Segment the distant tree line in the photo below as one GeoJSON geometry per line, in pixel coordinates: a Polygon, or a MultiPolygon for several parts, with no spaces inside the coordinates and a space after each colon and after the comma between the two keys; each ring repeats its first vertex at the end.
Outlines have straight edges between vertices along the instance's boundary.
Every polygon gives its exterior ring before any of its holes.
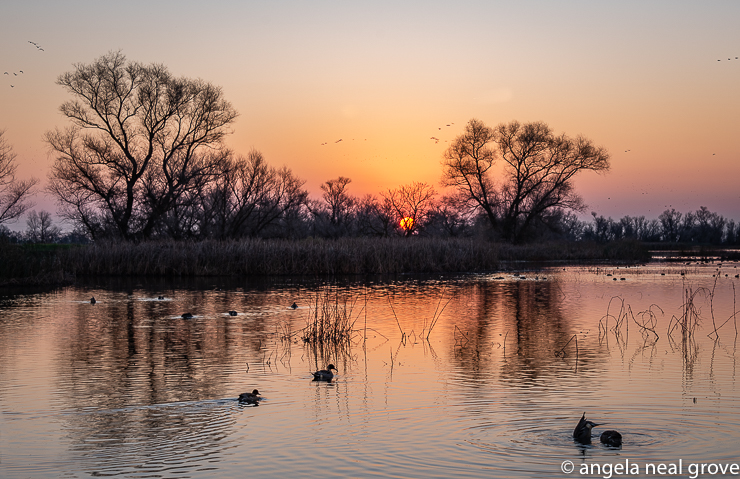
{"type": "MultiPolygon", "coordinates": [[[[536,231],[535,240],[542,241],[548,240],[583,241],[602,243],[621,240],[631,240],[643,242],[730,246],[740,245],[740,223],[710,211],[702,206],[698,210],[682,213],[669,208],[656,219],[648,219],[644,216],[625,216],[617,220],[593,213],[591,220],[583,220],[571,212],[554,212],[548,219],[547,227],[536,231]]],[[[210,238],[233,239],[244,237],[263,237],[294,238],[319,237],[326,238],[406,236],[410,231],[394,220],[397,215],[386,196],[377,197],[370,195],[360,198],[349,195],[346,191],[340,202],[329,202],[324,196],[320,199],[307,199],[299,214],[289,221],[285,218],[269,223],[269,227],[254,235],[241,235],[232,230],[230,234],[201,236],[192,233],[179,238],[202,239],[210,238]]],[[[490,238],[491,230],[486,217],[482,215],[475,216],[458,210],[440,200],[431,203],[411,234],[427,237],[471,237],[490,238]]],[[[32,210],[27,216],[25,231],[13,231],[0,224],[0,239],[14,243],[88,243],[91,239],[84,229],[78,226],[71,231],[63,231],[55,225],[49,212],[32,210]]],[[[173,238],[174,236],[163,234],[156,238],[173,238]]],[[[329,179],[324,185],[335,182],[329,179]]]]}
{"type": "Polygon", "coordinates": [[[137,241],[162,238],[189,239],[428,236],[443,237],[475,236],[513,243],[552,239],[603,242],[623,239],[737,245],[740,226],[704,208],[684,214],[668,209],[656,220],[627,216],[617,221],[594,214],[591,222],[580,220],[576,213],[583,213],[586,207],[572,185],[574,177],[584,171],[605,172],[610,168],[608,152],[585,138],[554,134],[547,124],[510,122],[491,127],[473,118],[442,155],[440,184],[448,194],[440,195],[430,183],[413,182],[372,195],[357,197],[350,193],[351,178],[340,176],[320,185],[321,197],[310,198],[303,181],[287,168],[272,167],[258,150],[242,156],[226,148],[223,141],[237,115],[218,87],[201,80],[174,77],[163,65],[129,62],[121,52],[112,52],[88,64],[78,64],[56,81],[73,96],[59,108],[72,125],[46,133],[46,141],[56,158],[49,176],[48,192],[56,198],[60,215],[74,230],[64,236],[46,211],[29,213],[25,233],[11,233],[2,223],[17,218],[32,206],[27,200],[37,180],[15,181],[12,149],[0,138],[0,235],[14,241],[43,242],[117,239],[137,241]]]}
{"type": "Polygon", "coordinates": [[[625,216],[617,220],[592,213],[593,220],[590,222],[580,221],[571,217],[564,229],[569,239],[602,242],[626,239],[649,242],[686,243],[720,245],[740,245],[740,224],[711,211],[702,205],[697,211],[682,213],[672,208],[666,210],[656,219],[647,220],[645,216],[625,216]]]}

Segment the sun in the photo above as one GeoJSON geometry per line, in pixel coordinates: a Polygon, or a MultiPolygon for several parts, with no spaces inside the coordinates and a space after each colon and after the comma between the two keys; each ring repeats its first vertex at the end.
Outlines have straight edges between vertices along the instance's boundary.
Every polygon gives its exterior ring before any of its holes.
{"type": "Polygon", "coordinates": [[[414,219],[410,217],[405,217],[400,220],[399,224],[403,230],[408,231],[412,229],[414,225],[414,219]]]}

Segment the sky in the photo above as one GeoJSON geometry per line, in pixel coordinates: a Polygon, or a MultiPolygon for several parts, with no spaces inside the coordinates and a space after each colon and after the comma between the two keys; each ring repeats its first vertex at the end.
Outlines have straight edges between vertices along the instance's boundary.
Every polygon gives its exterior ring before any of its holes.
{"type": "MultiPolygon", "coordinates": [[[[611,170],[607,173],[583,172],[575,182],[590,211],[617,219],[625,215],[655,218],[668,207],[685,213],[702,207],[740,221],[740,58],[740,1],[722,1],[432,1],[180,1],[4,0],[0,15],[0,73],[0,109],[0,127],[17,154],[18,178],[37,177],[43,186],[54,159],[43,139],[45,132],[70,125],[58,109],[71,96],[55,82],[58,76],[109,52],[121,50],[131,61],[165,64],[174,75],[202,79],[219,86],[239,114],[226,141],[239,154],[257,148],[271,165],[290,167],[316,198],[324,181],[342,176],[353,179],[348,192],[363,197],[418,180],[440,187],[442,152],[474,117],[491,126],[514,120],[546,122],[557,134],[582,135],[611,152],[611,170]]],[[[34,209],[55,211],[54,199],[39,193],[34,209]]]]}

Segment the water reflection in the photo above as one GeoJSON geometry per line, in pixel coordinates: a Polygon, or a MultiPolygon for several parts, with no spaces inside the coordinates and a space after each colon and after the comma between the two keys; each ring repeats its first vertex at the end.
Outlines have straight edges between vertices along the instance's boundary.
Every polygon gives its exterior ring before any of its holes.
{"type": "MultiPolygon", "coordinates": [[[[726,328],[714,342],[706,338],[706,320],[693,335],[667,331],[672,315],[680,314],[684,284],[677,273],[651,266],[620,273],[627,281],[612,282],[603,270],[547,271],[547,279],[506,275],[390,279],[364,278],[339,283],[282,278],[260,283],[211,279],[181,282],[120,280],[7,297],[0,302],[0,403],[3,433],[2,477],[57,477],[64,474],[201,477],[240,477],[245,470],[265,476],[323,476],[489,477],[493,475],[551,477],[564,459],[604,461],[620,453],[597,444],[580,448],[570,435],[582,412],[624,435],[623,453],[645,461],[677,458],[677,451],[705,459],[732,459],[740,423],[735,379],[736,349],[726,328]],[[328,290],[352,306],[353,334],[345,341],[302,341],[300,333],[310,319],[316,295],[328,290]],[[600,324],[614,296],[636,313],[618,328],[600,324]],[[238,394],[257,389],[265,399],[259,407],[239,407],[238,394]],[[314,382],[311,372],[335,364],[339,372],[331,382],[314,382]],[[650,319],[638,314],[659,303],[663,312],[650,319]],[[325,465],[314,462],[316,450],[323,451],[325,465]],[[646,334],[646,323],[655,329],[656,335],[646,334]],[[21,460],[34,456],[34,466],[21,460]],[[192,320],[180,317],[189,310],[192,320]]],[[[712,309],[718,319],[733,313],[732,277],[717,285],[712,309]]],[[[709,272],[699,268],[690,273],[697,286],[711,280],[709,272]]]]}

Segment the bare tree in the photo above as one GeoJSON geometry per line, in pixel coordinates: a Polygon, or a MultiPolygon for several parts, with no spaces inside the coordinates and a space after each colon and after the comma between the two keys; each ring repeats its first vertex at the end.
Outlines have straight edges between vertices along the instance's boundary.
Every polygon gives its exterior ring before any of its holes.
{"type": "Polygon", "coordinates": [[[358,234],[368,236],[375,236],[388,237],[396,231],[398,223],[395,220],[395,214],[391,203],[385,196],[378,200],[374,195],[368,194],[359,200],[356,209],[356,217],[358,234]]]}
{"type": "Polygon", "coordinates": [[[17,219],[29,208],[33,205],[29,202],[29,198],[33,193],[34,188],[37,184],[39,180],[33,178],[26,180],[16,180],[15,175],[17,167],[15,160],[16,156],[11,146],[4,137],[5,130],[0,130],[0,225],[17,219]]]}
{"type": "Polygon", "coordinates": [[[521,124],[516,121],[489,129],[478,120],[470,120],[464,134],[455,140],[444,154],[442,185],[454,187],[460,197],[485,212],[493,228],[499,231],[504,238],[515,243],[524,239],[536,222],[541,222],[548,212],[558,208],[582,211],[584,207],[582,200],[574,191],[572,179],[582,171],[606,171],[609,167],[609,156],[604,148],[594,146],[591,141],[583,137],[570,138],[565,135],[556,136],[546,124],[539,122],[521,124]],[[493,187],[492,166],[500,159],[503,166],[501,181],[499,187],[493,187]]]}
{"type": "Polygon", "coordinates": [[[667,209],[658,217],[661,225],[661,232],[662,240],[668,242],[677,242],[679,239],[679,233],[682,217],[682,213],[678,212],[673,208],[667,209]]]}
{"type": "Polygon", "coordinates": [[[352,180],[349,178],[340,176],[336,179],[327,181],[319,187],[323,192],[322,197],[329,210],[331,223],[336,224],[345,221],[358,201],[355,198],[346,192],[347,186],[352,180]]]}
{"type": "Polygon", "coordinates": [[[499,125],[496,129],[496,138],[502,158],[506,165],[507,179],[503,187],[504,221],[503,230],[504,236],[514,242],[520,241],[530,225],[551,208],[563,208],[582,211],[585,206],[579,196],[574,192],[572,180],[575,175],[584,170],[605,171],[609,169],[609,156],[604,148],[594,146],[590,140],[580,136],[573,139],[564,135],[556,136],[546,124],[539,122],[522,124],[515,121],[508,124],[499,125]]]}
{"type": "Polygon", "coordinates": [[[383,198],[388,202],[396,216],[400,226],[404,231],[404,236],[410,236],[421,227],[434,207],[434,199],[436,192],[432,186],[423,182],[414,182],[407,185],[402,186],[397,189],[389,189],[386,193],[382,194],[383,198]]]}
{"type": "Polygon", "coordinates": [[[312,227],[315,235],[335,238],[354,234],[358,232],[358,218],[359,200],[347,192],[347,188],[352,179],[340,176],[336,179],[328,180],[319,186],[323,192],[320,200],[308,202],[308,208],[312,217],[312,227]]]}
{"type": "Polygon", "coordinates": [[[36,243],[48,243],[57,241],[59,239],[61,231],[59,227],[55,226],[50,213],[42,210],[38,213],[34,210],[28,214],[27,222],[26,239],[31,242],[36,243]]]}
{"type": "Polygon", "coordinates": [[[308,194],[303,187],[305,181],[299,179],[286,167],[278,169],[269,166],[260,152],[252,150],[247,157],[238,157],[225,163],[222,171],[206,190],[201,205],[203,212],[201,228],[207,235],[222,238],[230,238],[259,235],[269,227],[273,226],[287,214],[302,207],[306,201],[308,194]]]}
{"type": "Polygon", "coordinates": [[[498,219],[496,215],[500,200],[493,181],[491,169],[498,158],[495,140],[494,130],[477,119],[471,119],[466,126],[463,134],[457,137],[443,155],[443,173],[441,184],[446,187],[452,187],[455,192],[450,198],[450,202],[461,208],[467,207],[474,210],[482,210],[493,228],[498,227],[498,219]]]}
{"type": "Polygon", "coordinates": [[[50,174],[50,190],[57,198],[63,215],[86,227],[93,237],[111,229],[124,240],[151,236],[158,222],[188,191],[214,176],[225,154],[220,150],[227,127],[238,114],[223,97],[219,88],[200,80],[173,77],[163,65],[128,62],[121,52],[113,52],[95,60],[92,64],[76,64],[74,70],[60,76],[56,82],[73,95],[74,99],[63,104],[59,111],[73,122],[70,128],[47,133],[46,140],[57,157],[50,174]]]}

